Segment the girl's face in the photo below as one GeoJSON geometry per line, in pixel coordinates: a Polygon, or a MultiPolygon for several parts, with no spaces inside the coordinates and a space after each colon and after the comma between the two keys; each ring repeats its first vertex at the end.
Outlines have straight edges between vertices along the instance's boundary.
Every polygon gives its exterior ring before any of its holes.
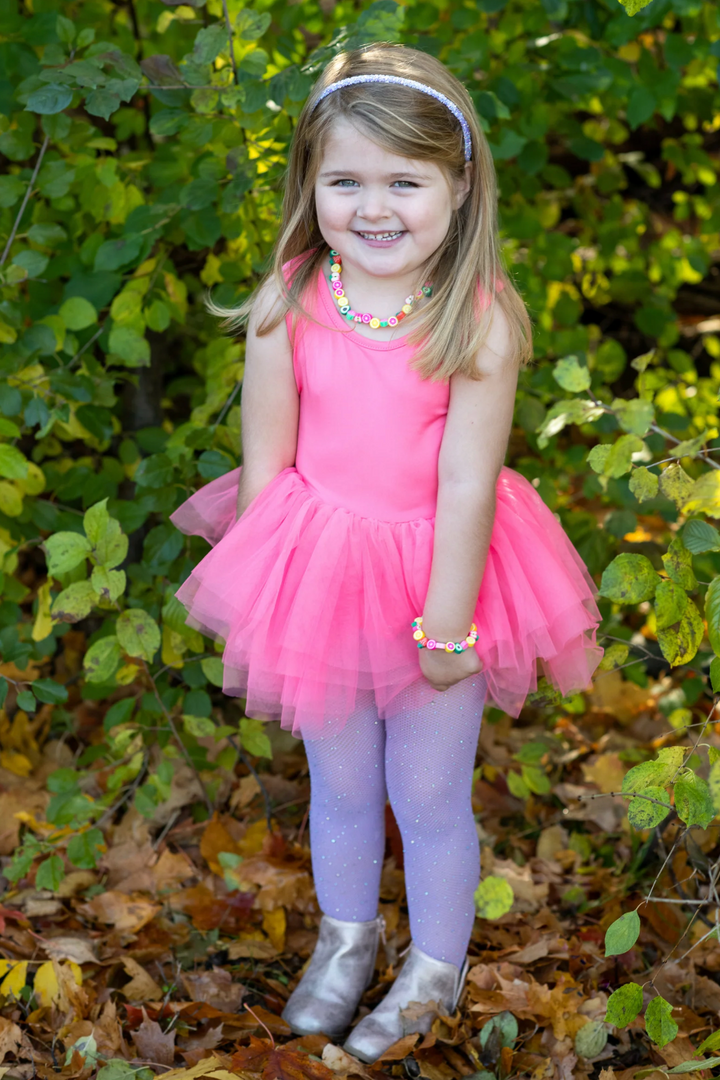
{"type": "Polygon", "coordinates": [[[344,118],[337,118],[328,134],[315,188],[316,211],[320,230],[328,245],[339,252],[344,262],[370,275],[390,278],[412,273],[424,265],[445,239],[454,211],[461,205],[470,190],[469,167],[462,182],[452,182],[435,162],[411,160],[393,153],[374,142],[344,118]]]}

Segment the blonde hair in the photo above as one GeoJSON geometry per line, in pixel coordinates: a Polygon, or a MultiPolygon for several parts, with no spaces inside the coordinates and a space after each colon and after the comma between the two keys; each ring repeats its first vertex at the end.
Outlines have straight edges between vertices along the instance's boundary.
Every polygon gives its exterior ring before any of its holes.
{"type": "MultiPolygon", "coordinates": [[[[311,318],[301,303],[306,288],[314,282],[330,251],[318,227],[314,194],[326,137],[336,118],[345,117],[376,143],[398,156],[437,163],[451,179],[462,179],[465,172],[464,142],[459,123],[446,106],[423,92],[395,84],[365,83],[336,90],[318,103],[319,94],[330,84],[356,75],[381,74],[411,78],[434,88],[456,103],[467,119],[472,139],[472,186],[462,206],[454,211],[446,237],[423,269],[424,278],[434,282],[433,296],[411,317],[407,342],[418,347],[412,364],[423,377],[444,381],[457,371],[478,379],[477,354],[487,337],[496,303],[507,317],[514,359],[525,365],[532,355],[530,322],[524,303],[501,266],[497,225],[497,190],[493,159],[469,95],[460,82],[434,57],[401,45],[375,44],[336,55],[325,69],[300,114],[289,155],[280,234],[275,246],[273,265],[265,280],[274,279],[283,304],[274,306],[257,329],[259,336],[274,329],[290,310],[298,317],[311,318]],[[299,260],[288,285],[282,267],[290,260],[299,260]],[[478,304],[478,285],[488,299],[478,304]]],[[[224,318],[223,326],[234,330],[246,321],[258,296],[258,290],[238,308],[222,308],[208,300],[208,309],[224,318]]]]}

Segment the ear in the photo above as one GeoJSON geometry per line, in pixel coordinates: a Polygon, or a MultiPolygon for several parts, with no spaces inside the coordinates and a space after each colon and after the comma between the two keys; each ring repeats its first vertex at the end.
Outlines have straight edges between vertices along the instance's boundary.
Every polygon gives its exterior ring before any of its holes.
{"type": "Polygon", "coordinates": [[[462,179],[455,181],[455,210],[459,209],[465,201],[471,190],[473,177],[473,166],[471,162],[466,162],[464,172],[462,179]]]}

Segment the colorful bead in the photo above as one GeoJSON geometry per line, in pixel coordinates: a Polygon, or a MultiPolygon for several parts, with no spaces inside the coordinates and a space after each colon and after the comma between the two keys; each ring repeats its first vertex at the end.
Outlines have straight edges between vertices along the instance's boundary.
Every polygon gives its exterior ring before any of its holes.
{"type": "Polygon", "coordinates": [[[421,640],[424,636],[424,632],[420,629],[416,629],[414,632],[413,636],[415,640],[421,640]]]}
{"type": "Polygon", "coordinates": [[[472,623],[472,629],[466,638],[458,642],[447,641],[439,643],[432,639],[427,638],[422,628],[422,616],[417,616],[412,622],[413,638],[419,648],[427,648],[432,650],[438,648],[448,653],[461,653],[476,645],[478,634],[476,625],[472,623]]]}
{"type": "Polygon", "coordinates": [[[437,646],[437,641],[430,639],[425,642],[425,647],[433,651],[437,646]]]}
{"type": "Polygon", "coordinates": [[[381,320],[369,313],[356,313],[350,306],[344,291],[341,279],[342,267],[341,255],[337,251],[330,249],[330,287],[337,301],[340,311],[349,321],[360,322],[371,327],[372,329],[394,327],[408,315],[412,313],[414,302],[432,294],[432,284],[428,282],[413,295],[406,297],[403,307],[395,316],[391,316],[386,320],[381,320]]]}

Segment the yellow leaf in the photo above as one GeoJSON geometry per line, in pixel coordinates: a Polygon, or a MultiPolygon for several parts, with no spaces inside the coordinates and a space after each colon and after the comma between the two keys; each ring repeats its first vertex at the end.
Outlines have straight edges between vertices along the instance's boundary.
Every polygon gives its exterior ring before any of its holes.
{"type": "Polygon", "coordinates": [[[209,287],[215,284],[220,283],[224,280],[220,272],[221,262],[219,258],[210,251],[206,259],[205,265],[200,273],[200,277],[204,284],[209,287]]]}
{"type": "Polygon", "coordinates": [[[38,589],[38,608],[32,632],[32,639],[35,641],[41,641],[48,637],[52,632],[53,624],[50,613],[51,603],[51,583],[49,579],[38,589]]]}
{"type": "Polygon", "coordinates": [[[279,952],[283,951],[285,943],[286,925],[286,915],[283,907],[279,907],[271,911],[264,912],[263,917],[263,929],[266,933],[272,944],[279,952]]]}
{"type": "Polygon", "coordinates": [[[710,470],[695,481],[692,486],[689,495],[681,507],[682,513],[687,514],[703,512],[714,518],[720,518],[720,477],[717,470],[710,470]]]}
{"type": "Polygon", "coordinates": [[[140,669],[137,664],[128,663],[120,668],[115,675],[115,679],[118,685],[128,685],[134,681],[140,669]]]}
{"type": "Polygon", "coordinates": [[[21,480],[17,482],[19,488],[24,494],[37,495],[41,493],[45,487],[45,475],[38,465],[33,462],[28,462],[28,468],[27,475],[21,480]]]}
{"type": "Polygon", "coordinates": [[[27,777],[31,775],[32,771],[32,763],[25,755],[13,750],[4,750],[0,752],[0,766],[20,777],[27,777]]]}
{"type": "Polygon", "coordinates": [[[22,499],[22,495],[17,485],[6,481],[0,481],[0,512],[9,517],[16,517],[21,514],[23,505],[22,499]]]}
{"type": "Polygon", "coordinates": [[[34,981],[34,991],[37,1001],[40,1006],[51,1006],[57,999],[59,992],[59,984],[53,961],[49,961],[42,964],[37,970],[34,981]]]}
{"type": "Polygon", "coordinates": [[[183,665],[183,653],[187,650],[187,645],[182,636],[174,631],[166,624],[164,623],[162,637],[162,653],[161,658],[164,665],[180,669],[183,665]]]}
{"type": "Polygon", "coordinates": [[[0,993],[8,996],[12,995],[17,999],[25,985],[26,981],[28,961],[21,961],[13,964],[12,968],[8,973],[0,984],[0,993]]]}
{"type": "Polygon", "coordinates": [[[7,959],[0,958],[0,979],[4,978],[5,975],[11,970],[15,963],[15,961],[11,961],[7,959]]]}
{"type": "Polygon", "coordinates": [[[17,339],[17,333],[15,329],[1,319],[0,320],[0,343],[5,344],[13,344],[17,339]]]}

